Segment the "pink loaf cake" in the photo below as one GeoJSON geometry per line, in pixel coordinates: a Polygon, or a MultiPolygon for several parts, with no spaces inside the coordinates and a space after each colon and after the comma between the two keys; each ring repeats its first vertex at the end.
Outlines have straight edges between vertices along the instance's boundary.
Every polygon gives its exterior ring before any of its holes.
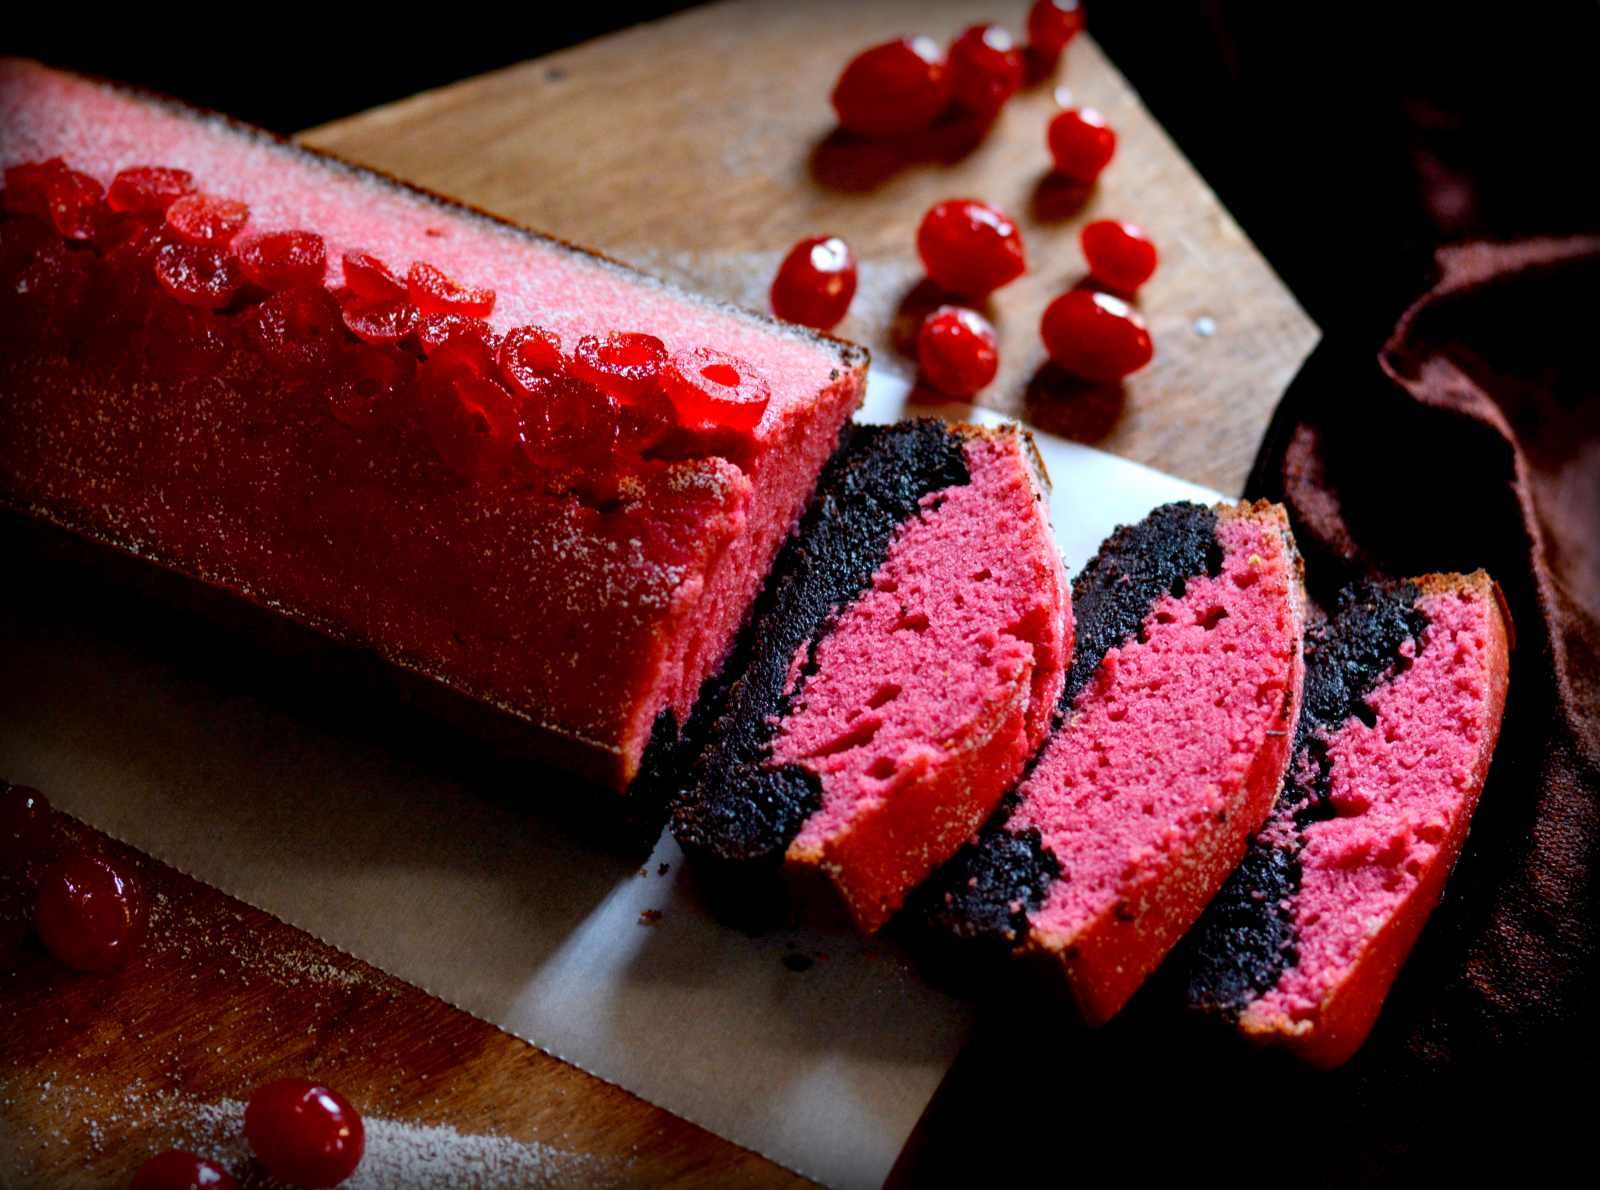
{"type": "Polygon", "coordinates": [[[670,744],[707,678],[717,670],[864,388],[864,350],[690,295],[613,262],[234,122],[121,88],[10,59],[0,63],[0,166],[7,168],[0,243],[0,505],[203,583],[362,649],[518,722],[534,750],[588,778],[622,789],[637,776],[651,741],[670,744]]]}
{"type": "Polygon", "coordinates": [[[1072,585],[1078,637],[1056,728],[997,814],[920,895],[924,915],[940,934],[1036,956],[1061,973],[1085,1020],[1099,1024],[1114,1015],[1192,924],[1244,854],[1247,841],[1266,818],[1283,775],[1301,692],[1303,600],[1300,565],[1281,507],[1260,505],[1168,505],[1110,537],[1072,585]]]}
{"type": "Polygon", "coordinates": [[[1046,480],[1029,438],[1013,428],[991,430],[920,421],[854,429],[824,475],[800,531],[781,554],[744,644],[730,669],[730,684],[693,782],[674,804],[674,831],[690,856],[736,882],[779,876],[832,890],[864,934],[881,928],[910,892],[982,824],[1047,733],[1073,640],[1070,596],[1047,517],[1046,480]]]}
{"type": "Polygon", "coordinates": [[[1481,571],[1468,575],[1434,575],[1406,582],[1372,582],[1346,589],[1330,619],[1308,635],[1306,696],[1284,792],[1243,862],[1186,945],[1188,996],[1194,1007],[1225,1016],[1251,1039],[1285,1046],[1315,1066],[1334,1067],[1352,1056],[1370,1032],[1397,973],[1436,903],[1462,846],[1494,749],[1507,691],[1509,626],[1492,581],[1481,571]]]}

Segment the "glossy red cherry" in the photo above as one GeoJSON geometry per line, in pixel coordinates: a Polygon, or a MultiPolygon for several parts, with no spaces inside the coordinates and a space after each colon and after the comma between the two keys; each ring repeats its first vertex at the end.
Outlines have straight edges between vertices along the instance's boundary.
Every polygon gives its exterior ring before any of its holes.
{"type": "Polygon", "coordinates": [[[252,1094],[245,1110],[244,1131],[253,1152],[274,1179],[311,1190],[335,1186],[347,1179],[359,1165],[364,1151],[364,1127],[360,1116],[342,1094],[304,1079],[283,1079],[262,1086],[252,1094]]]}
{"type": "Polygon", "coordinates": [[[498,348],[498,339],[486,320],[455,313],[435,313],[423,317],[417,331],[418,342],[426,355],[433,355],[447,343],[465,338],[473,340],[489,354],[493,354],[498,348]]]}
{"type": "Polygon", "coordinates": [[[416,330],[420,321],[418,309],[406,298],[396,300],[353,301],[342,308],[342,318],[348,330],[366,343],[378,345],[394,345],[416,330]]]}
{"type": "Polygon", "coordinates": [[[1053,118],[1048,129],[1048,144],[1057,172],[1071,180],[1086,184],[1094,181],[1110,161],[1115,153],[1117,138],[1103,115],[1093,108],[1063,110],[1053,118]]]}
{"type": "Polygon", "coordinates": [[[326,277],[326,248],[321,235],[301,230],[288,230],[255,235],[234,244],[245,278],[257,285],[273,290],[296,286],[321,285],[326,277]]]}
{"type": "Polygon", "coordinates": [[[59,234],[68,239],[81,241],[92,238],[102,221],[105,211],[101,204],[104,193],[103,187],[93,177],[75,170],[64,169],[49,183],[46,194],[49,217],[59,234]]]}
{"type": "Polygon", "coordinates": [[[476,482],[486,482],[498,477],[511,462],[520,438],[520,415],[517,401],[499,382],[455,364],[450,364],[444,377],[437,368],[427,367],[422,384],[422,422],[442,462],[462,478],[476,482]]]}
{"type": "Polygon", "coordinates": [[[255,310],[253,328],[257,342],[273,366],[287,373],[304,375],[320,371],[329,365],[343,341],[342,312],[334,298],[318,284],[281,290],[267,298],[255,310]]]}
{"type": "Polygon", "coordinates": [[[140,166],[122,170],[115,176],[107,193],[107,203],[112,210],[118,212],[163,212],[178,199],[194,191],[194,178],[188,171],[162,167],[140,166]]]}
{"type": "Polygon", "coordinates": [[[610,332],[606,334],[584,336],[579,340],[571,366],[574,374],[609,393],[624,405],[638,403],[656,389],[659,374],[666,359],[666,350],[662,341],[655,336],[633,332],[610,332]]]}
{"type": "Polygon", "coordinates": [[[856,292],[858,277],[856,256],[844,240],[834,235],[802,240],[793,247],[781,264],[771,287],[770,298],[772,309],[779,318],[823,330],[830,330],[845,316],[856,292]]]}
{"type": "Polygon", "coordinates": [[[991,382],[998,371],[997,336],[992,325],[975,311],[947,304],[935,310],[925,319],[918,336],[918,358],[922,376],[931,387],[948,396],[960,399],[969,398],[991,382]]]}
{"type": "Polygon", "coordinates": [[[770,401],[771,391],[767,380],[747,363],[731,355],[711,348],[702,347],[675,354],[662,372],[662,387],[683,425],[692,428],[722,427],[748,433],[758,425],[770,401]]]}
{"type": "Polygon", "coordinates": [[[228,304],[243,283],[243,275],[237,258],[214,246],[183,241],[163,243],[155,255],[155,274],[164,288],[181,303],[204,309],[217,309],[228,304]]]}
{"type": "Polygon", "coordinates": [[[124,965],[142,942],[146,921],[146,908],[141,885],[122,865],[104,858],[79,853],[51,866],[41,880],[36,910],[38,930],[47,948],[58,960],[82,972],[109,972],[124,965]]]}
{"type": "Polygon", "coordinates": [[[952,44],[949,55],[949,70],[954,101],[966,110],[982,117],[993,117],[1022,86],[1025,70],[1023,55],[1009,32],[999,25],[972,25],[952,44]]]}
{"type": "Polygon", "coordinates": [[[1047,62],[1054,63],[1069,43],[1085,26],[1084,10],[1079,0],[1037,0],[1030,10],[1027,18],[1028,44],[1047,62]]]}
{"type": "Polygon", "coordinates": [[[454,313],[477,317],[486,317],[492,312],[496,296],[494,290],[461,284],[427,262],[417,262],[412,265],[407,277],[407,288],[412,301],[423,314],[438,313],[454,313]]]}
{"type": "Polygon", "coordinates": [[[52,834],[50,806],[44,795],[29,786],[8,785],[0,789],[0,877],[25,871],[28,865],[44,857],[49,848],[52,834]]]}
{"type": "Polygon", "coordinates": [[[4,175],[3,207],[7,213],[30,216],[49,222],[49,189],[53,182],[70,172],[62,158],[54,157],[42,162],[22,162],[5,168],[4,175]]]}
{"type": "Polygon", "coordinates": [[[1106,382],[1116,381],[1144,367],[1153,357],[1153,344],[1144,322],[1128,304],[1112,295],[1076,289],[1060,296],[1046,309],[1041,322],[1041,335],[1050,357],[1066,371],[1089,381],[1106,382]]]}
{"type": "Polygon", "coordinates": [[[936,204],[925,214],[917,234],[917,249],[930,278],[945,289],[970,297],[981,297],[1017,278],[1026,270],[1023,240],[1015,223],[997,207],[971,200],[950,200],[936,204]]]}
{"type": "Polygon", "coordinates": [[[237,1190],[237,1182],[217,1163],[187,1151],[172,1149],[151,1158],[142,1165],[132,1180],[130,1190],[237,1190]]]}
{"type": "Polygon", "coordinates": [[[534,326],[517,326],[508,331],[498,350],[497,360],[500,370],[515,390],[526,396],[542,391],[545,381],[563,369],[565,363],[559,336],[549,330],[534,326]]]}
{"type": "Polygon", "coordinates": [[[529,460],[539,467],[557,468],[597,465],[608,461],[618,443],[620,405],[610,393],[576,376],[560,373],[551,376],[540,390],[523,401],[520,410],[520,433],[522,450],[529,460]]]}
{"type": "Polygon", "coordinates": [[[1158,263],[1157,249],[1146,233],[1134,224],[1112,220],[1097,220],[1086,225],[1080,234],[1080,242],[1092,277],[1104,287],[1123,293],[1132,293],[1153,275],[1158,263]]]}
{"type": "Polygon", "coordinates": [[[182,238],[192,243],[204,245],[223,245],[229,243],[248,221],[248,208],[245,203],[200,193],[191,193],[175,200],[166,210],[166,223],[182,238]]]}
{"type": "Polygon", "coordinates": [[[830,97],[842,128],[869,137],[899,136],[929,127],[949,105],[951,95],[949,75],[939,48],[929,37],[901,38],[867,49],[848,62],[830,97]]]}
{"type": "Polygon", "coordinates": [[[342,264],[346,286],[360,299],[366,302],[392,302],[408,298],[407,282],[374,255],[361,251],[351,251],[344,254],[342,264]]]}
{"type": "Polygon", "coordinates": [[[347,352],[341,360],[329,395],[330,408],[336,419],[355,430],[370,430],[395,419],[403,407],[403,399],[414,381],[416,370],[415,358],[403,352],[363,345],[347,352]]]}

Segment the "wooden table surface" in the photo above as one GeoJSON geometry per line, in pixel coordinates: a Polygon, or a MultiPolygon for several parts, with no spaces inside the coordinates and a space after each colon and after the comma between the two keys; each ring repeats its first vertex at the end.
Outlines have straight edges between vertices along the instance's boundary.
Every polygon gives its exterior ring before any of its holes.
{"type": "MultiPolygon", "coordinates": [[[[1275,400],[1317,338],[1315,328],[1094,45],[1080,37],[1059,75],[1025,91],[975,147],[959,127],[917,155],[889,155],[834,134],[826,96],[840,65],[861,46],[910,30],[946,39],[973,20],[1000,18],[1019,28],[1026,6],[923,3],[715,4],[311,131],[306,140],[747,305],[762,306],[774,264],[796,238],[828,231],[848,237],[862,261],[862,291],[840,333],[871,345],[879,367],[908,370],[891,329],[921,298],[912,235],[923,210],[941,197],[972,195],[1005,206],[1024,227],[1030,274],[995,297],[988,310],[1002,332],[1003,370],[984,400],[1060,432],[1227,492],[1239,490],[1275,400]],[[1163,266],[1140,300],[1157,342],[1157,361],[1120,390],[1066,390],[1043,371],[1036,321],[1047,300],[1082,277],[1076,231],[1086,219],[1112,215],[1141,222],[1161,245],[1163,266]],[[1105,111],[1121,136],[1118,156],[1095,193],[1071,194],[1049,179],[1043,132],[1060,86],[1105,111]]],[[[381,1126],[391,1158],[433,1149],[460,1166],[462,1186],[483,1169],[550,1183],[781,1185],[798,1178],[151,859],[135,856],[156,896],[150,944],[135,965],[114,976],[71,975],[33,945],[13,975],[0,975],[0,1185],[122,1185],[147,1155],[175,1143],[223,1142],[232,1105],[270,1077],[308,1074],[340,1088],[381,1126]]],[[[97,833],[63,823],[88,845],[131,854],[97,833]]]]}

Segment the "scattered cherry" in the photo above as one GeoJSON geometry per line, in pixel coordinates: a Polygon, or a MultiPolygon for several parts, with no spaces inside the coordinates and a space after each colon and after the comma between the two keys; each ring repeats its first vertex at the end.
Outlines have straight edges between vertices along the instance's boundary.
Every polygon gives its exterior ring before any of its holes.
{"type": "Polygon", "coordinates": [[[172,296],[186,305],[207,309],[217,309],[227,304],[234,296],[243,282],[243,276],[237,259],[219,248],[209,245],[176,241],[163,244],[155,256],[155,271],[157,278],[172,296]]]}
{"type": "Polygon", "coordinates": [[[620,406],[614,396],[597,386],[576,376],[560,373],[552,375],[542,391],[522,402],[520,431],[522,451],[537,466],[559,467],[592,465],[605,461],[618,443],[620,406]]]}
{"type": "Polygon", "coordinates": [[[51,222],[62,236],[70,240],[86,240],[92,238],[99,225],[102,212],[101,202],[104,192],[99,182],[88,175],[75,170],[63,169],[47,186],[47,206],[51,222]]]}
{"type": "Polygon", "coordinates": [[[408,300],[403,298],[396,300],[376,300],[368,302],[353,302],[343,307],[342,318],[348,330],[366,343],[379,345],[394,345],[416,330],[419,323],[418,309],[408,300]]]}
{"type": "Polygon", "coordinates": [[[184,170],[162,167],[139,166],[122,170],[115,176],[107,193],[107,204],[114,212],[164,212],[178,199],[194,191],[193,175],[184,170]]]}
{"type": "Polygon", "coordinates": [[[1071,180],[1086,184],[1094,181],[1114,156],[1117,140],[1116,135],[1098,109],[1087,108],[1063,110],[1053,118],[1048,128],[1048,144],[1057,172],[1071,180]]]}
{"type": "Polygon", "coordinates": [[[1085,290],[1072,290],[1056,299],[1046,310],[1041,321],[1041,335],[1051,359],[1069,372],[1088,381],[1109,382],[1121,379],[1145,366],[1153,356],[1153,344],[1144,322],[1127,303],[1111,295],[1085,290]]]}
{"type": "Polygon", "coordinates": [[[307,1080],[290,1078],[275,1081],[259,1088],[252,1094],[245,1110],[244,1133],[254,1153],[272,1178],[311,1190],[335,1186],[349,1177],[359,1165],[364,1151],[364,1129],[360,1116],[341,1094],[307,1080]]]}
{"type": "Polygon", "coordinates": [[[1157,250],[1147,234],[1134,224],[1112,220],[1097,220],[1086,225],[1080,235],[1080,241],[1092,278],[1105,287],[1123,293],[1132,293],[1153,275],[1158,263],[1157,250]]]}
{"type": "Polygon", "coordinates": [[[200,193],[192,193],[176,199],[166,210],[166,223],[179,235],[192,243],[206,245],[221,245],[229,243],[248,221],[249,210],[245,203],[200,193]]]}
{"type": "Polygon", "coordinates": [[[500,370],[516,390],[527,396],[540,392],[549,378],[561,370],[564,365],[560,338],[554,332],[535,326],[518,326],[508,331],[499,348],[497,360],[500,370]]]}
{"type": "Polygon", "coordinates": [[[187,1151],[172,1149],[151,1158],[142,1165],[133,1178],[130,1190],[237,1190],[238,1183],[217,1163],[187,1151]]]}
{"type": "Polygon", "coordinates": [[[48,850],[51,839],[51,818],[49,802],[38,790],[22,785],[8,785],[0,793],[0,876],[24,872],[29,864],[42,857],[48,850]]]}
{"type": "Polygon", "coordinates": [[[744,361],[718,350],[702,347],[674,354],[668,366],[662,370],[662,386],[683,425],[693,428],[723,427],[742,432],[752,431],[759,423],[770,401],[770,387],[764,377],[744,361]]]}
{"type": "Polygon", "coordinates": [[[917,249],[930,278],[944,289],[969,297],[982,297],[1015,279],[1025,271],[1026,262],[1021,233],[1011,218],[994,206],[971,200],[950,200],[936,204],[925,214],[917,234],[917,249]]]}
{"type": "Polygon", "coordinates": [[[655,336],[634,332],[610,332],[605,334],[583,336],[579,341],[571,364],[574,374],[606,391],[625,405],[639,402],[655,389],[666,355],[664,343],[655,336]]]}
{"type": "Polygon", "coordinates": [[[321,370],[331,363],[342,340],[342,313],[335,299],[318,284],[281,290],[263,301],[255,310],[254,328],[256,339],[270,363],[286,373],[304,375],[321,370]]]}
{"type": "Polygon", "coordinates": [[[344,253],[342,263],[346,286],[359,298],[367,302],[391,302],[409,298],[406,280],[395,273],[376,256],[361,250],[344,253]]]}
{"type": "Polygon", "coordinates": [[[970,398],[994,379],[998,369],[997,337],[993,326],[974,310],[946,304],[931,312],[924,321],[918,337],[918,359],[923,377],[931,387],[948,396],[961,399],[970,398]]]}
{"type": "Polygon", "coordinates": [[[1000,25],[972,25],[952,44],[949,55],[949,70],[954,100],[963,108],[979,116],[994,117],[1022,86],[1025,70],[1023,55],[1009,32],[1000,25]]]}
{"type": "Polygon", "coordinates": [[[321,235],[301,230],[289,230],[256,235],[234,244],[245,277],[256,285],[275,290],[294,286],[323,285],[326,273],[326,248],[321,235]]]}
{"type": "Polygon", "coordinates": [[[412,301],[423,314],[436,313],[457,313],[470,316],[486,317],[493,311],[496,295],[492,289],[467,286],[455,281],[433,265],[423,262],[417,262],[412,265],[407,277],[407,286],[412,301]]]}
{"type": "Polygon", "coordinates": [[[125,964],[142,941],[147,916],[141,886],[121,865],[101,857],[78,853],[52,866],[41,879],[36,911],[38,930],[46,946],[57,959],[78,970],[88,972],[110,972],[125,964]]]}
{"type": "Polygon", "coordinates": [[[1052,64],[1056,62],[1069,43],[1085,26],[1084,12],[1079,0],[1037,0],[1030,10],[1027,19],[1029,46],[1045,61],[1052,64]]]}
{"type": "Polygon", "coordinates": [[[946,65],[937,45],[929,37],[901,38],[866,49],[849,62],[838,80],[830,97],[842,128],[869,137],[897,136],[925,129],[941,115],[950,102],[951,86],[946,65]]]}
{"type": "Polygon", "coordinates": [[[844,239],[834,236],[804,239],[793,247],[780,266],[771,288],[770,299],[773,311],[779,318],[823,330],[831,330],[847,313],[857,287],[857,262],[853,252],[844,239]]]}

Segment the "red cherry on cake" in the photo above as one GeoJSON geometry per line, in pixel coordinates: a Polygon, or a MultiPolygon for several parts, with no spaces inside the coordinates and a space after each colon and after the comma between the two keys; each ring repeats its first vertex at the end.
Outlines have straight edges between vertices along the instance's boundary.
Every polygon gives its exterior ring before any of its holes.
{"type": "Polygon", "coordinates": [[[574,374],[610,394],[624,405],[633,404],[643,400],[656,389],[659,374],[666,359],[666,347],[660,339],[652,335],[630,332],[611,332],[601,335],[586,335],[579,340],[571,367],[574,374]]]}
{"type": "Polygon", "coordinates": [[[7,785],[0,792],[0,877],[24,872],[29,864],[42,857],[51,845],[51,820],[48,800],[39,791],[23,785],[7,785]]]}
{"type": "Polygon", "coordinates": [[[496,358],[501,372],[516,390],[528,397],[543,390],[544,382],[563,369],[565,362],[561,349],[561,340],[555,332],[536,326],[527,325],[511,328],[501,343],[496,358]]]}
{"type": "Polygon", "coordinates": [[[1084,7],[1076,0],[1037,0],[1030,10],[1027,19],[1029,46],[1047,63],[1054,64],[1071,40],[1085,27],[1084,7]]]}
{"type": "Polygon", "coordinates": [[[770,401],[771,393],[767,381],[749,365],[735,357],[714,349],[703,347],[689,351],[676,353],[662,373],[662,387],[684,425],[693,428],[721,427],[746,432],[753,430],[760,421],[770,401]]]}
{"type": "Polygon", "coordinates": [[[1046,310],[1041,321],[1041,335],[1051,358],[1066,371],[1093,382],[1114,382],[1144,367],[1153,356],[1153,346],[1147,328],[1136,312],[1120,299],[1107,294],[1076,289],[1060,296],[1046,310]]]}
{"type": "Polygon", "coordinates": [[[162,286],[181,303],[201,309],[218,309],[230,302],[244,281],[238,260],[216,246],[182,241],[164,243],[155,254],[155,274],[162,286]]]}
{"type": "Polygon", "coordinates": [[[191,193],[178,198],[166,208],[166,224],[186,241],[199,245],[224,245],[230,242],[248,221],[249,210],[246,204],[235,200],[217,197],[201,193],[191,193]]]}
{"type": "Polygon", "coordinates": [[[1114,156],[1117,141],[1116,134],[1099,111],[1092,108],[1063,110],[1053,118],[1048,128],[1048,144],[1057,172],[1070,180],[1086,184],[1093,182],[1114,156]]]}
{"type": "Polygon", "coordinates": [[[335,1186],[347,1179],[359,1165],[364,1151],[364,1126],[358,1113],[340,1093],[304,1079],[280,1079],[259,1088],[251,1096],[245,1111],[244,1132],[253,1152],[273,1178],[309,1190],[335,1186]]]}
{"type": "Polygon", "coordinates": [[[929,277],[943,288],[966,297],[980,298],[1020,276],[1027,268],[1022,237],[1015,223],[1000,209],[978,201],[961,199],[938,203],[925,214],[917,234],[917,249],[929,277]]]}
{"type": "Polygon", "coordinates": [[[468,286],[455,281],[433,265],[420,261],[413,264],[407,276],[407,288],[411,300],[424,315],[432,313],[454,313],[477,317],[486,317],[493,311],[496,295],[492,289],[468,286]]]}
{"type": "Polygon", "coordinates": [[[804,239],[793,247],[780,266],[771,288],[770,299],[773,311],[779,318],[822,330],[831,330],[845,316],[856,292],[858,275],[855,255],[844,239],[834,236],[804,239]]]}
{"type": "Polygon", "coordinates": [[[346,285],[356,297],[366,302],[392,302],[409,298],[406,280],[395,273],[378,257],[363,251],[350,251],[343,254],[342,263],[346,285]]]}
{"type": "Polygon", "coordinates": [[[147,1160],[136,1173],[131,1183],[130,1190],[237,1190],[238,1183],[218,1163],[183,1150],[171,1149],[147,1160]]]}
{"type": "Polygon", "coordinates": [[[41,880],[36,909],[37,925],[43,942],[57,959],[79,971],[107,973],[124,965],[141,944],[146,924],[146,909],[141,886],[123,865],[108,859],[79,853],[49,868],[41,880]]]}
{"type": "Polygon", "coordinates": [[[358,299],[342,307],[342,320],[349,331],[364,342],[375,345],[395,345],[417,329],[420,319],[418,309],[408,299],[363,301],[358,299]]]}
{"type": "Polygon", "coordinates": [[[188,171],[163,167],[137,166],[122,170],[115,176],[107,193],[107,204],[114,212],[164,212],[179,198],[194,191],[194,179],[188,171]]]}
{"type": "Polygon", "coordinates": [[[1123,293],[1132,293],[1153,275],[1158,263],[1157,250],[1147,234],[1134,224],[1113,220],[1097,220],[1086,225],[1080,234],[1080,241],[1092,278],[1105,287],[1123,293]]]}
{"type": "Polygon", "coordinates": [[[257,344],[273,367],[288,374],[303,376],[327,368],[343,340],[341,309],[332,296],[318,284],[280,290],[261,303],[254,312],[253,330],[257,344]]]}
{"type": "Polygon", "coordinates": [[[946,304],[929,314],[922,325],[918,338],[918,358],[923,378],[931,387],[948,396],[960,399],[969,398],[993,380],[998,368],[997,339],[993,325],[973,310],[946,304]]]}
{"type": "Polygon", "coordinates": [[[52,223],[59,234],[70,240],[88,240],[94,235],[104,213],[101,203],[104,193],[103,187],[93,177],[75,170],[66,169],[50,182],[46,192],[47,209],[52,223]]]}
{"type": "Polygon", "coordinates": [[[949,70],[954,101],[966,110],[982,117],[993,117],[1022,86],[1025,68],[1022,54],[1009,31],[999,25],[972,25],[952,44],[949,55],[949,70]]]}
{"type": "Polygon", "coordinates": [[[915,132],[930,126],[948,106],[951,94],[949,75],[939,47],[929,37],[900,38],[865,50],[847,64],[830,96],[842,128],[869,137],[891,137],[915,132]]]}
{"type": "Polygon", "coordinates": [[[273,290],[296,286],[322,285],[326,270],[326,249],[321,235],[301,230],[288,230],[255,235],[234,245],[244,276],[254,284],[273,290]]]}
{"type": "Polygon", "coordinates": [[[552,468],[598,465],[607,461],[618,443],[620,406],[611,394],[579,377],[558,372],[548,378],[520,404],[520,443],[523,453],[534,466],[552,468]]]}

